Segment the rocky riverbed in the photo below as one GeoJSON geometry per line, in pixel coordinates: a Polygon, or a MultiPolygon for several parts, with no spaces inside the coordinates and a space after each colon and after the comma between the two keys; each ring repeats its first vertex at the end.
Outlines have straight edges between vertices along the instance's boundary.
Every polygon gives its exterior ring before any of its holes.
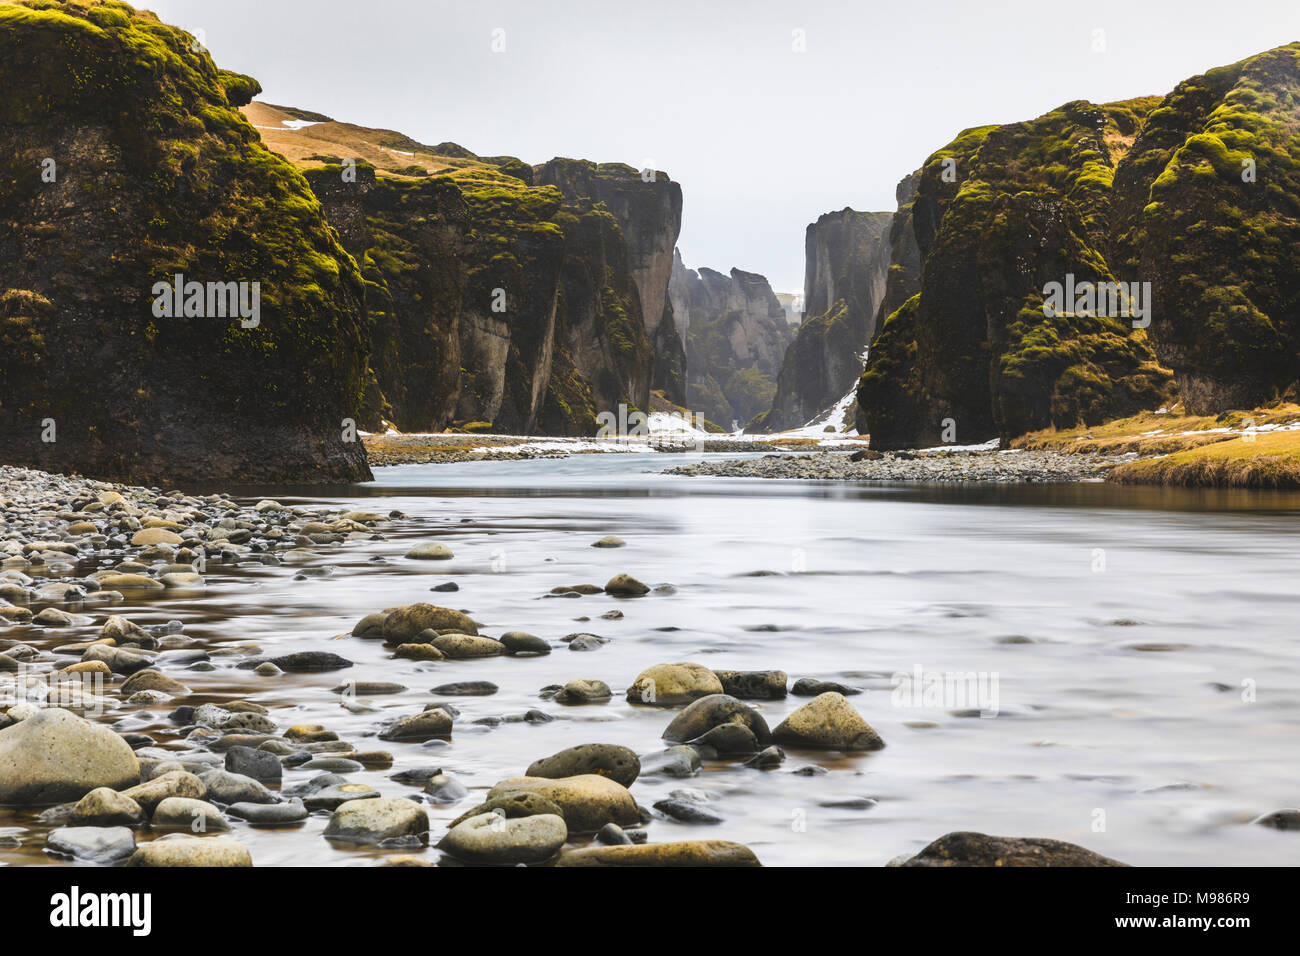
{"type": "MultiPolygon", "coordinates": [[[[540,558],[544,592],[520,594],[510,577],[492,578],[512,595],[509,627],[500,610],[480,616],[451,574],[498,532],[452,510],[420,522],[388,508],[368,511],[132,487],[3,467],[0,486],[0,860],[143,866],[244,866],[299,857],[305,840],[389,865],[758,865],[765,847],[734,836],[765,791],[835,779],[854,792],[798,798],[791,813],[862,816],[879,803],[858,778],[875,753],[914,750],[929,721],[881,726],[882,701],[861,708],[863,684],[879,689],[880,676],[735,667],[696,641],[675,647],[664,618],[678,588],[657,578],[619,571],[600,584],[586,583],[540,558]],[[285,642],[274,631],[276,616],[303,613],[282,589],[260,626],[248,627],[241,590],[275,579],[304,589],[337,587],[346,575],[363,597],[386,567],[404,569],[371,601],[358,601],[346,632],[285,642]],[[168,606],[188,609],[216,577],[230,616],[212,627],[166,620],[168,606]],[[625,619],[646,615],[664,641],[632,668],[618,662],[643,641],[618,629],[625,619]],[[432,519],[470,530],[429,534],[432,519]]],[[[1067,842],[950,833],[900,864],[933,866],[1068,863],[1111,866],[1115,862],[1067,842]]],[[[613,533],[576,542],[605,566],[639,572],[648,556],[613,533]]],[[[1258,821],[1281,829],[1293,823],[1284,809],[1258,821]]],[[[791,649],[784,665],[807,667],[791,649]]]]}
{"type": "Polygon", "coordinates": [[[696,437],[668,434],[622,439],[598,439],[512,436],[481,434],[376,434],[363,437],[371,466],[407,464],[444,464],[477,461],[503,461],[566,457],[579,454],[624,454],[642,452],[678,454],[704,450],[725,453],[746,453],[771,451],[781,447],[771,442],[711,435],[696,437]]]}
{"type": "Polygon", "coordinates": [[[1045,451],[938,451],[889,453],[825,451],[808,454],[777,454],[742,460],[707,461],[669,469],[666,473],[675,475],[746,478],[947,482],[1070,482],[1102,479],[1113,466],[1136,459],[1134,454],[1116,455],[1073,454],[1045,451]]]}

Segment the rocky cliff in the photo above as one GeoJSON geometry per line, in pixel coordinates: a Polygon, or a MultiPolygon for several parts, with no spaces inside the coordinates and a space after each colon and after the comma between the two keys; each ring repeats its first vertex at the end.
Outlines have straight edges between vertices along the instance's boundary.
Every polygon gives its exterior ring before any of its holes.
{"type": "Polygon", "coordinates": [[[1250,408],[1290,391],[1294,396],[1300,376],[1300,43],[1293,43],[1182,82],[1148,116],[1139,137],[1118,168],[1112,189],[1111,256],[1118,272],[1151,282],[1154,310],[1149,335],[1159,360],[1175,372],[1179,396],[1191,413],[1209,413],[1231,408],[1250,408]]]}
{"type": "Polygon", "coordinates": [[[652,352],[651,381],[653,389],[662,389],[669,400],[679,403],[684,396],[684,366],[682,345],[673,320],[668,292],[674,249],[681,225],[682,197],[681,187],[661,171],[648,170],[638,171],[621,164],[597,164],[587,161],[556,159],[536,169],[537,183],[555,185],[568,199],[602,204],[616,218],[625,245],[628,264],[639,298],[642,324],[652,352]]]}
{"type": "Polygon", "coordinates": [[[319,202],[295,167],[267,150],[237,108],[258,90],[255,80],[219,70],[193,37],[121,2],[0,2],[0,381],[0,448],[8,462],[140,482],[184,480],[352,480],[370,477],[361,443],[345,439],[362,397],[366,369],[362,277],[326,222],[319,202]]]}
{"type": "Polygon", "coordinates": [[[751,424],[755,430],[777,431],[801,426],[844,396],[862,371],[862,354],[874,331],[877,311],[885,294],[891,257],[890,232],[894,214],[879,212],[859,212],[848,208],[824,215],[806,229],[805,318],[784,356],[771,409],[751,424]]]}
{"type": "Polygon", "coordinates": [[[268,144],[300,165],[364,276],[371,343],[371,376],[366,405],[367,423],[388,419],[404,430],[439,430],[452,425],[521,433],[592,434],[598,413],[622,405],[646,409],[656,372],[655,342],[677,343],[675,331],[665,338],[660,324],[647,321],[644,303],[673,327],[666,294],[672,247],[680,224],[681,188],[661,172],[650,179],[625,166],[559,159],[533,168],[511,157],[480,157],[454,144],[425,145],[396,132],[356,126],[297,109],[252,102],[246,110],[268,144]]]}
{"type": "Polygon", "coordinates": [[[687,269],[678,251],[674,257],[669,293],[671,315],[686,348],[687,406],[711,421],[729,428],[734,420],[742,424],[770,407],[782,358],[793,334],[784,310],[765,277],[733,268],[728,276],[709,268],[687,269]]]}
{"type": "Polygon", "coordinates": [[[889,314],[877,332],[858,392],[861,428],[882,449],[1015,436],[1031,430],[1088,424],[1154,407],[1169,399],[1173,383],[1189,410],[1202,413],[1267,401],[1297,387],[1300,333],[1300,145],[1294,104],[1300,99],[1300,44],[1293,44],[1182,83],[1171,95],[1098,105],[1077,100],[1030,122],[968,130],[928,159],[918,176],[908,213],[920,264],[919,285],[889,291],[889,314]],[[1062,302],[1060,287],[1093,291],[1062,302]],[[1131,297],[1112,293],[1121,282],[1131,297]]]}

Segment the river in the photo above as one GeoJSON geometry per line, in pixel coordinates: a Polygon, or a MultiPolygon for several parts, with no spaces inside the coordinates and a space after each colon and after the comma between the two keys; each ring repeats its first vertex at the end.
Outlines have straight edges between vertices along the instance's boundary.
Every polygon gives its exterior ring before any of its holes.
{"type": "MultiPolygon", "coordinates": [[[[396,770],[437,764],[472,790],[458,805],[430,808],[433,841],[488,788],[543,756],[585,741],[623,744],[643,754],[660,749],[671,711],[624,703],[622,692],[646,666],[688,660],[716,669],[778,669],[862,688],[850,701],[885,740],[886,749],[852,757],[791,750],[779,770],[748,769],[736,761],[707,761],[697,778],[641,778],[632,790],[644,807],[682,787],[704,791],[724,822],[714,827],[653,820],[649,840],[719,838],[748,843],[765,865],[880,865],[955,829],[1064,839],[1134,865],[1285,864],[1300,860],[1295,836],[1247,823],[1260,814],[1300,803],[1300,494],[1135,489],[1098,483],[1043,485],[889,485],[669,477],[658,472],[692,456],[612,455],[380,468],[371,484],[327,489],[257,488],[249,496],[410,515],[388,539],[318,550],[312,563],[336,567],[331,576],[294,580],[300,566],[208,568],[206,592],[188,599],[131,600],[113,610],[143,624],[176,619],[207,646],[252,642],[268,653],[330,649],[356,662],[345,672],[259,677],[219,657],[220,670],[181,676],[200,694],[186,703],[243,698],[264,704],[278,724],[320,723],[364,748],[391,750],[395,765],[352,775],[392,796],[419,792],[388,779],[396,770]],[[351,625],[368,612],[420,600],[466,609],[489,635],[520,629],[551,639],[586,630],[611,639],[596,652],[574,653],[559,644],[550,656],[422,663],[393,659],[380,642],[350,637],[351,625]],[[462,713],[450,742],[387,743],[374,739],[380,717],[414,712],[436,699],[430,688],[454,680],[487,680],[501,687],[493,696],[454,698],[462,713]],[[985,693],[976,699],[903,699],[894,674],[973,675],[985,693]],[[545,597],[556,585],[603,582],[620,570],[669,589],[633,599],[545,597]],[[565,706],[539,698],[540,688],[577,678],[601,678],[616,692],[606,705],[565,706]],[[400,695],[365,698],[382,712],[350,714],[330,689],[344,679],[398,681],[410,688],[400,695]],[[450,546],[454,560],[418,563],[401,557],[411,542],[430,538],[450,546]],[[534,708],[556,717],[550,723],[473,723],[534,708]],[[590,547],[608,533],[627,541],[619,550],[590,547]],[[429,592],[450,579],[461,588],[454,595],[429,592]],[[825,806],[866,797],[875,805],[825,806]]],[[[233,824],[258,865],[365,863],[388,851],[335,846],[321,837],[327,814],[292,829],[268,830],[233,824]]],[[[171,733],[164,708],[112,713],[122,730],[171,733]]],[[[771,726],[807,700],[755,702],[771,726]]],[[[26,839],[22,849],[0,849],[0,862],[36,862],[42,858],[26,839]]],[[[31,813],[5,810],[0,826],[31,825],[31,813]]],[[[312,775],[291,769],[286,786],[312,775]]]]}

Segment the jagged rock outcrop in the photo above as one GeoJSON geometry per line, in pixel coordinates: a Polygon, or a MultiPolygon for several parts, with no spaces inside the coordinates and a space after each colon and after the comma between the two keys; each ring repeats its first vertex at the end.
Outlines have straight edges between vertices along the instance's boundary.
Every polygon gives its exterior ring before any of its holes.
{"type": "Polygon", "coordinates": [[[783,309],[765,277],[733,268],[728,276],[709,268],[688,269],[676,252],[669,289],[671,312],[681,338],[686,342],[687,405],[707,419],[729,428],[733,421],[744,423],[770,406],[782,357],[794,334],[783,309]]]}
{"type": "MultiPolygon", "coordinates": [[[[621,164],[597,164],[587,161],[557,159],[536,168],[536,183],[556,185],[567,198],[601,203],[616,219],[625,244],[628,266],[637,291],[643,328],[652,352],[651,387],[663,391],[669,400],[680,403],[684,398],[684,353],[672,315],[668,292],[675,245],[681,226],[682,194],[680,186],[661,171],[638,171],[621,164]]],[[[638,401],[639,407],[646,407],[645,401],[638,401]]]]}
{"type": "Polygon", "coordinates": [[[777,431],[801,426],[844,396],[861,373],[863,352],[874,331],[877,310],[885,294],[890,264],[889,233],[894,214],[882,212],[859,212],[848,208],[821,216],[806,232],[805,318],[784,357],[771,409],[749,426],[755,430],[777,431]]]}
{"type": "Polygon", "coordinates": [[[1300,43],[1293,43],[1184,81],[1150,113],[1135,144],[1117,170],[1113,186],[1111,234],[1117,271],[1151,282],[1154,312],[1148,333],[1160,361],[1175,372],[1179,396],[1190,413],[1213,413],[1232,408],[1251,408],[1288,392],[1295,395],[1300,377],[1300,105],[1300,43]]]}
{"type": "Polygon", "coordinates": [[[1169,399],[1172,383],[1191,412],[1206,413],[1268,401],[1296,389],[1300,366],[1300,153],[1295,140],[1294,102],[1300,94],[1300,44],[1292,44],[1186,81],[1171,94],[1102,105],[1074,101],[1031,122],[971,129],[928,159],[920,173],[910,215],[921,263],[920,285],[911,297],[889,296],[894,309],[877,332],[858,392],[861,428],[880,449],[1013,436],[1044,427],[1075,427],[1155,407],[1169,399]],[[1135,284],[1140,301],[1092,302],[1085,295],[1056,309],[1050,284],[1135,284]]]}
{"type": "Polygon", "coordinates": [[[666,294],[672,247],[680,224],[681,188],[661,172],[650,179],[625,166],[559,159],[533,168],[511,157],[480,157],[450,142],[429,147],[394,131],[368,129],[292,108],[253,103],[245,109],[269,144],[300,164],[364,277],[371,349],[365,420],[373,426],[386,418],[404,430],[440,430],[449,426],[489,427],[504,432],[591,435],[599,412],[625,405],[647,409],[655,373],[654,340],[663,333],[648,327],[642,302],[672,320],[666,294]]]}
{"type": "Polygon", "coordinates": [[[361,277],[325,220],[319,203],[295,167],[267,150],[236,107],[257,91],[256,80],[218,69],[192,37],[122,3],[21,2],[0,4],[0,388],[0,447],[7,462],[139,482],[191,479],[340,481],[370,477],[361,443],[343,440],[361,401],[366,366],[361,277]],[[183,288],[179,314],[163,291],[179,274],[202,289],[183,288]]]}

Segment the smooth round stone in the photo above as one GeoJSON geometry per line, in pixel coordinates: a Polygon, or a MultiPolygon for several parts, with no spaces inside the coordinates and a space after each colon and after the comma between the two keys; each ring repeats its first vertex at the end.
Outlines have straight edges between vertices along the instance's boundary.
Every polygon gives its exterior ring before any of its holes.
{"type": "Polygon", "coordinates": [[[522,791],[503,794],[480,804],[455,819],[449,826],[453,827],[473,817],[492,812],[498,812],[509,818],[521,817],[539,814],[552,814],[563,817],[563,811],[558,804],[538,794],[522,791]]]}
{"type": "Polygon", "coordinates": [[[527,776],[507,779],[494,786],[488,794],[488,800],[514,791],[523,791],[536,793],[558,804],[571,833],[593,833],[609,822],[625,825],[640,824],[640,817],[635,802],[626,787],[607,777],[589,774],[559,779],[550,779],[527,776]]]}
{"type": "Polygon", "coordinates": [[[785,753],[780,747],[773,745],[764,749],[745,762],[743,766],[759,769],[773,769],[781,765],[785,759],[785,753]]]}
{"type": "Polygon", "coordinates": [[[135,800],[107,787],[99,787],[86,794],[73,806],[69,823],[75,826],[98,826],[102,827],[130,825],[142,822],[145,816],[144,810],[135,800]]]}
{"type": "Polygon", "coordinates": [[[606,824],[596,835],[596,842],[605,845],[630,845],[634,842],[623,829],[615,824],[606,824]]]}
{"type": "Polygon", "coordinates": [[[354,800],[343,803],[334,812],[323,833],[327,839],[358,844],[377,844],[387,840],[409,836],[421,839],[427,838],[429,824],[427,812],[418,804],[407,798],[380,798],[354,800]]]}
{"type": "Polygon", "coordinates": [[[298,823],[308,818],[309,812],[301,799],[293,798],[285,802],[277,804],[235,803],[228,808],[229,815],[245,821],[253,825],[285,825],[298,823]]]}
{"type": "Polygon", "coordinates": [[[445,656],[439,649],[430,644],[416,643],[399,644],[393,651],[395,658],[404,659],[434,661],[444,660],[445,656]]]}
{"type": "Polygon", "coordinates": [[[704,805],[695,801],[675,798],[665,798],[654,803],[654,809],[668,817],[679,822],[694,824],[719,824],[724,822],[722,817],[704,805]]]}
{"type": "Polygon", "coordinates": [[[758,751],[757,738],[746,725],[734,723],[728,723],[714,727],[703,735],[688,742],[693,747],[703,752],[706,748],[721,756],[731,756],[752,755],[758,751]]]}
{"type": "Polygon", "coordinates": [[[687,841],[626,846],[591,846],[562,853],[556,866],[693,867],[756,867],[761,865],[754,853],[744,845],[728,841],[709,840],[705,841],[687,841]]]}
{"type": "Polygon", "coordinates": [[[602,703],[612,698],[612,691],[604,681],[589,679],[576,679],[567,682],[554,698],[558,703],[573,704],[602,703]]]}
{"type": "Polygon", "coordinates": [[[169,797],[179,797],[202,799],[207,796],[208,789],[202,778],[183,770],[172,770],[158,775],[143,783],[122,791],[122,795],[136,801],[147,813],[151,814],[159,803],[169,797]]]}
{"type": "Polygon", "coordinates": [[[450,548],[443,544],[435,542],[426,542],[415,546],[406,552],[405,557],[409,559],[422,560],[446,560],[454,557],[453,553],[450,548]]]}
{"type": "Polygon", "coordinates": [[[161,575],[159,579],[165,588],[176,589],[199,589],[205,587],[205,580],[201,575],[193,572],[173,572],[161,575]]]}
{"type": "Polygon", "coordinates": [[[870,751],[883,748],[885,744],[876,732],[840,693],[828,692],[818,696],[792,713],[773,731],[772,739],[778,743],[799,747],[855,751],[870,751]]]}
{"type": "Polygon", "coordinates": [[[352,636],[364,638],[383,638],[384,623],[388,614],[381,612],[377,612],[366,615],[355,625],[352,631],[352,636]]]}
{"type": "Polygon", "coordinates": [[[371,696],[388,695],[402,693],[408,689],[404,684],[390,682],[347,681],[330,689],[334,693],[341,694],[347,696],[371,696]]]}
{"type": "Polygon", "coordinates": [[[90,625],[93,619],[84,615],[76,615],[54,608],[45,608],[36,615],[32,623],[43,626],[57,627],[90,625]]]}
{"type": "Polygon", "coordinates": [[[1292,808],[1285,808],[1262,815],[1255,819],[1253,823],[1281,830],[1300,830],[1300,809],[1292,808]]]}
{"type": "Polygon", "coordinates": [[[45,850],[52,855],[72,858],[80,861],[107,864],[118,862],[131,856],[136,848],[134,833],[130,828],[123,826],[102,827],[98,826],[68,826],[51,830],[46,837],[45,850]]]}
{"type": "Polygon", "coordinates": [[[167,528],[154,527],[143,529],[135,533],[131,539],[131,545],[138,547],[154,546],[159,544],[180,545],[184,543],[184,538],[167,528]]]}
{"type": "Polygon", "coordinates": [[[610,535],[603,537],[592,543],[591,547],[600,548],[617,548],[625,546],[626,542],[617,536],[610,535]]]}
{"type": "Polygon", "coordinates": [[[442,684],[432,688],[432,693],[441,695],[456,696],[486,696],[495,694],[499,689],[497,684],[487,681],[465,681],[442,684]]]}
{"type": "Polygon", "coordinates": [[[308,810],[334,810],[346,803],[361,800],[377,799],[381,797],[380,793],[367,785],[358,783],[343,783],[329,786],[304,796],[302,801],[308,810]]]}
{"type": "Polygon", "coordinates": [[[131,867],[252,867],[251,855],[247,847],[230,837],[201,837],[174,835],[153,840],[138,847],[127,863],[131,867]]]}
{"type": "Polygon", "coordinates": [[[466,615],[459,611],[423,603],[416,603],[386,610],[382,630],[384,642],[395,645],[409,642],[423,631],[455,628],[458,633],[477,635],[477,625],[466,615]]]}
{"type": "Polygon", "coordinates": [[[138,761],[131,748],[121,736],[106,727],[90,722],[60,708],[41,708],[39,712],[25,720],[0,730],[0,804],[37,805],[77,800],[98,786],[119,790],[138,782],[140,770],[138,761]]]}
{"type": "Polygon", "coordinates": [[[814,697],[824,693],[832,692],[847,696],[862,693],[861,689],[852,687],[836,682],[810,678],[801,678],[794,683],[790,690],[791,695],[805,697],[814,697]]]}
{"type": "Polygon", "coordinates": [[[320,756],[312,758],[301,764],[301,769],[340,773],[351,773],[363,771],[366,767],[362,763],[355,760],[341,757],[320,756]]]}
{"type": "Polygon", "coordinates": [[[689,746],[675,746],[659,752],[640,755],[641,776],[663,776],[683,778],[696,775],[701,767],[701,758],[698,752],[689,746]]]}
{"type": "Polygon", "coordinates": [[[296,673],[317,673],[353,667],[353,662],[334,653],[321,651],[301,651],[270,658],[269,661],[285,671],[296,673]]]}
{"type": "Polygon", "coordinates": [[[259,781],[279,781],[283,775],[283,767],[276,755],[267,751],[236,745],[225,752],[225,769],[231,773],[246,776],[259,781]]]}
{"type": "Polygon", "coordinates": [[[110,573],[98,578],[98,582],[103,590],[128,591],[162,590],[166,587],[161,581],[139,574],[110,573]]]}
{"type": "Polygon", "coordinates": [[[592,774],[608,777],[626,787],[630,787],[640,773],[641,765],[637,754],[629,748],[620,745],[595,743],[574,746],[533,762],[526,770],[526,776],[555,779],[592,774]]]}
{"type": "Polygon", "coordinates": [[[393,741],[407,740],[418,741],[451,736],[453,722],[451,715],[441,709],[434,709],[400,718],[378,735],[380,740],[393,741]]]}
{"type": "Polygon", "coordinates": [[[502,634],[499,640],[506,648],[508,654],[516,656],[535,655],[549,655],[552,649],[550,643],[544,639],[526,632],[513,631],[502,634]]]}
{"type": "Polygon", "coordinates": [[[200,779],[207,788],[207,799],[226,805],[242,802],[265,803],[276,803],[279,798],[258,781],[246,776],[229,772],[223,769],[211,769],[200,774],[200,779]]]}
{"type": "Polygon", "coordinates": [[[541,863],[554,856],[567,839],[568,831],[563,817],[551,813],[511,818],[493,811],[471,818],[451,828],[437,845],[438,849],[463,862],[490,865],[508,865],[541,863]]]}
{"type": "Polygon", "coordinates": [[[92,644],[83,654],[82,661],[100,660],[116,674],[129,675],[154,665],[154,658],[143,653],[104,644],[92,644]]]}
{"type": "Polygon", "coordinates": [[[269,661],[262,661],[253,670],[256,675],[266,677],[273,677],[278,676],[284,673],[280,667],[269,661]]]}
{"type": "Polygon", "coordinates": [[[452,659],[469,659],[505,655],[508,649],[501,642],[485,637],[468,634],[444,634],[431,641],[432,645],[442,652],[445,657],[452,659]]]}
{"type": "Polygon", "coordinates": [[[650,591],[649,587],[632,576],[625,573],[619,573],[610,579],[605,586],[605,592],[613,596],[630,597],[644,595],[650,591]]]}
{"type": "Polygon", "coordinates": [[[673,742],[684,742],[698,738],[720,724],[729,723],[742,723],[753,732],[759,744],[764,746],[770,742],[771,734],[764,718],[751,706],[729,695],[715,694],[694,701],[678,714],[663,733],[663,738],[673,742]]]}
{"type": "Polygon", "coordinates": [[[941,836],[912,857],[891,865],[910,867],[963,867],[967,866],[990,867],[1117,867],[1126,865],[1074,844],[1054,839],[1002,837],[967,831],[956,831],[941,836]]]}
{"type": "Polygon", "coordinates": [[[135,672],[122,683],[120,689],[123,694],[128,695],[141,691],[153,691],[174,696],[188,693],[189,689],[186,685],[151,668],[147,668],[135,672]]]}
{"type": "Polygon", "coordinates": [[[161,801],[155,808],[150,820],[151,827],[160,828],[186,829],[196,833],[229,831],[230,826],[218,808],[205,801],[180,797],[168,797],[161,801]]]}
{"type": "Polygon", "coordinates": [[[142,628],[122,616],[114,615],[108,618],[101,629],[99,636],[101,640],[112,640],[118,643],[133,642],[140,643],[149,639],[150,635],[142,628]]]}
{"type": "Polygon", "coordinates": [[[668,664],[657,664],[643,671],[626,691],[627,702],[653,706],[672,707],[690,703],[698,699],[723,692],[722,684],[711,670],[701,665],[689,662],[680,662],[668,664]]]}
{"type": "Polygon", "coordinates": [[[459,801],[467,796],[469,791],[460,781],[446,774],[438,774],[428,779],[424,786],[424,792],[430,796],[431,803],[439,804],[451,804],[459,801]]]}
{"type": "Polygon", "coordinates": [[[607,643],[608,639],[593,634],[581,633],[567,638],[566,642],[570,651],[579,652],[589,652],[598,650],[607,643]]]}
{"type": "Polygon", "coordinates": [[[714,672],[723,686],[723,692],[739,699],[775,700],[787,697],[788,674],[779,670],[755,671],[729,671],[719,670],[714,672]]]}

